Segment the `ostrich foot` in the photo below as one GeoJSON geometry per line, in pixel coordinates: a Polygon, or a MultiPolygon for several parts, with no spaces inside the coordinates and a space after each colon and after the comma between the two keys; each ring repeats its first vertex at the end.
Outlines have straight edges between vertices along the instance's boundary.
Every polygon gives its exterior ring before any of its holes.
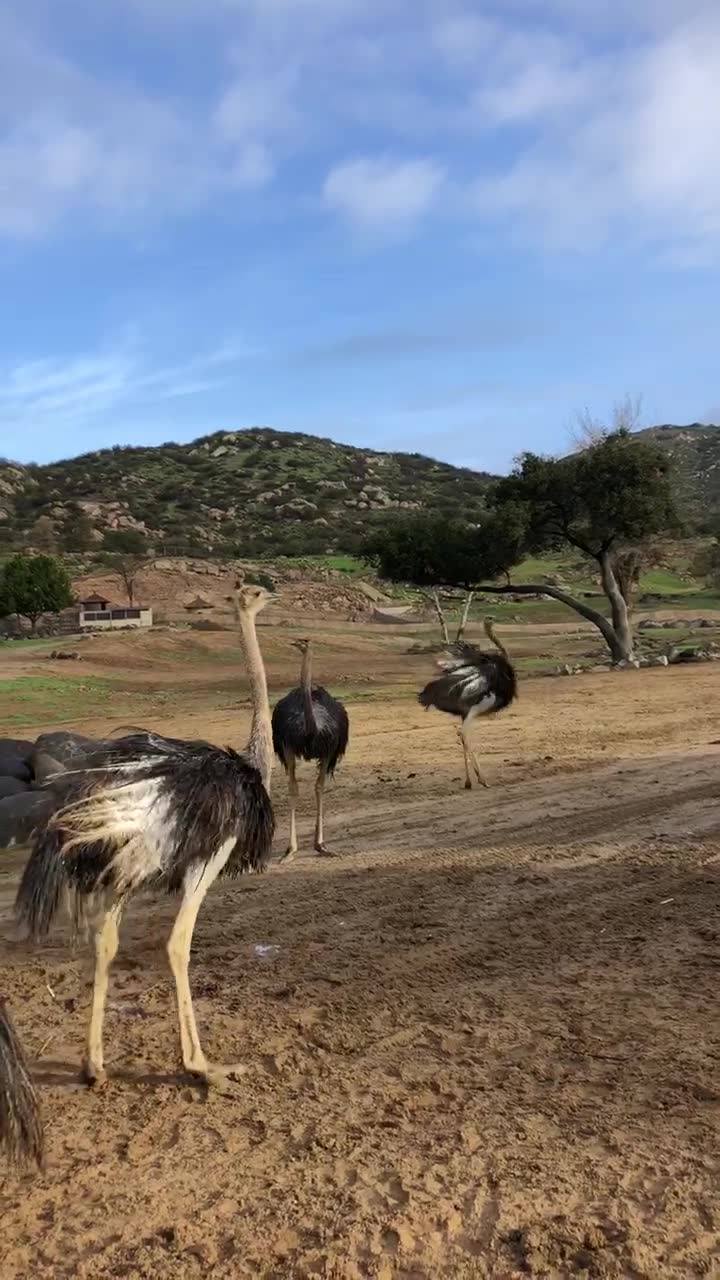
{"type": "Polygon", "coordinates": [[[468,779],[467,779],[464,784],[464,789],[467,790],[472,790],[472,782],[468,779]]]}
{"type": "Polygon", "coordinates": [[[318,855],[318,856],[330,858],[334,858],[338,856],[335,852],[327,848],[323,842],[315,842],[314,848],[318,855]]]}
{"type": "Polygon", "coordinates": [[[280,857],[279,860],[281,862],[288,862],[293,860],[297,852],[297,848],[294,848],[290,846],[286,850],[280,857]]]}
{"type": "Polygon", "coordinates": [[[81,1080],[89,1087],[100,1088],[106,1084],[107,1080],[107,1075],[103,1066],[96,1066],[87,1058],[82,1060],[81,1073],[81,1080]]]}

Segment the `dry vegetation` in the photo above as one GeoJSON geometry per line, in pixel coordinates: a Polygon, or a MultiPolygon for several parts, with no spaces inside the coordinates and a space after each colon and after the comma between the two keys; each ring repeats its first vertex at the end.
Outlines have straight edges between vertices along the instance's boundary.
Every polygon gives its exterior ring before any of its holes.
{"type": "MultiPolygon", "coordinates": [[[[259,879],[215,887],[200,916],[194,947],[194,985],[201,1028],[213,1057],[246,1061],[250,1071],[231,1096],[206,1095],[177,1076],[172,986],[163,951],[172,907],[137,902],[129,914],[111,985],[106,1047],[111,1080],[105,1091],[91,1094],[76,1083],[91,979],[89,956],[71,952],[61,936],[37,950],[14,938],[9,911],[21,854],[4,855],[0,884],[0,990],[8,990],[43,1093],[49,1148],[46,1174],[6,1179],[0,1190],[2,1279],[236,1277],[407,1280],[577,1276],[653,1280],[720,1275],[720,1035],[717,1012],[720,929],[717,665],[523,681],[520,700],[508,713],[473,730],[492,789],[465,794],[453,724],[418,707],[411,696],[429,670],[430,657],[406,651],[430,632],[337,623],[318,629],[317,676],[349,701],[352,745],[328,800],[327,836],[342,857],[331,864],[308,855],[259,879]]],[[[138,719],[175,734],[242,743],[248,722],[232,633],[167,632],[79,641],[84,661],[70,675],[39,646],[12,645],[0,655],[0,712],[18,734],[66,723],[92,733],[138,719]]],[[[504,629],[509,646],[530,664],[544,650],[556,661],[588,647],[588,635],[573,625],[504,629]]],[[[297,675],[288,629],[269,613],[261,637],[275,694],[297,675]]],[[[279,849],[285,841],[285,789],[275,776],[279,849]]],[[[300,832],[311,830],[312,792],[305,786],[300,832]]]]}

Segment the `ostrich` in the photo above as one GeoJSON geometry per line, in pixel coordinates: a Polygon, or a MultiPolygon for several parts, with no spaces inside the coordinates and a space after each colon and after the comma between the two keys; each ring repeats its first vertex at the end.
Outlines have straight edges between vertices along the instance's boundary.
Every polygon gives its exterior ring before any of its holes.
{"type": "Polygon", "coordinates": [[[310,639],[298,639],[290,643],[302,653],[300,684],[277,703],[272,714],[273,747],[287,774],[290,800],[290,840],[283,859],[290,860],[297,851],[296,808],[299,791],[296,776],[297,758],[319,762],[315,787],[316,803],[315,851],[321,856],[335,856],[324,844],[323,821],[323,793],[327,777],[332,775],[348,746],[349,722],[345,707],[322,687],[311,685],[312,648],[310,639]]]}
{"type": "Polygon", "coordinates": [[[517,695],[516,674],[505,649],[494,633],[491,620],[485,622],[485,632],[500,652],[492,653],[464,644],[451,645],[447,654],[437,662],[443,672],[429,682],[418,696],[419,703],[427,710],[432,707],[460,718],[461,722],[458,732],[463,751],[465,771],[465,789],[472,789],[469,763],[471,762],[477,781],[484,786],[489,785],[481,773],[475,754],[467,739],[466,730],[478,715],[496,713],[509,705],[517,695]]]}
{"type": "Polygon", "coordinates": [[[24,1054],[4,1000],[0,999],[0,1143],[10,1163],[16,1165],[33,1161],[42,1167],[44,1146],[43,1130],[38,1097],[29,1074],[24,1054]]]}
{"type": "Polygon", "coordinates": [[[272,739],[266,679],[255,627],[256,616],[272,596],[260,586],[235,587],[234,599],[250,683],[253,711],[250,739],[244,755],[200,741],[183,741],[142,730],[102,744],[69,779],[60,807],[38,833],[18,891],[15,911],[35,937],[46,935],[64,893],[70,892],[78,919],[87,919],[94,935],[95,977],[84,1077],[88,1084],[101,1084],[105,1078],[102,1034],[109,969],[118,947],[118,927],[125,900],[141,887],[180,894],[181,902],[166,948],[176,987],[182,1060],[185,1070],[209,1084],[218,1083],[239,1068],[210,1067],[204,1055],[196,1027],[188,974],[193,929],[202,901],[217,876],[264,870],[270,854],[274,823],[268,791],[272,766],[272,739]]]}

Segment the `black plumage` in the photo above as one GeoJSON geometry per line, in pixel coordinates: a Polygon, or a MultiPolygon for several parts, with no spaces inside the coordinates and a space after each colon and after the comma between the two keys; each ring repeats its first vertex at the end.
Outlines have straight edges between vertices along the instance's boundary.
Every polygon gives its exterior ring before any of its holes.
{"type": "Polygon", "coordinates": [[[509,706],[517,696],[517,679],[515,670],[504,648],[496,638],[490,623],[485,623],[486,632],[496,645],[498,652],[485,651],[468,644],[457,644],[449,646],[446,654],[437,662],[442,671],[418,693],[418,701],[427,711],[431,707],[461,719],[461,725],[458,731],[463,750],[465,767],[465,788],[471,790],[470,762],[478,782],[487,785],[481,773],[474,753],[466,737],[466,731],[473,719],[481,715],[495,714],[509,706]]]}
{"type": "Polygon", "coordinates": [[[286,768],[291,755],[306,761],[324,762],[328,776],[332,776],[347,749],[349,737],[349,720],[345,707],[321,686],[313,686],[311,691],[312,717],[307,716],[305,697],[301,688],[295,688],[277,703],[272,714],[273,747],[277,757],[286,768]]]}
{"type": "Polygon", "coordinates": [[[429,682],[418,695],[419,702],[427,709],[432,707],[463,719],[475,708],[485,714],[498,712],[508,706],[517,697],[517,678],[513,666],[504,655],[483,651],[467,644],[449,646],[447,658],[443,660],[443,672],[429,682]]]}
{"type": "Polygon", "coordinates": [[[257,770],[237,752],[200,741],[183,741],[140,730],[124,737],[103,743],[87,757],[79,771],[65,775],[53,818],[37,834],[16,898],[16,914],[36,938],[47,934],[65,888],[82,898],[104,891],[121,898],[140,888],[173,893],[181,892],[191,868],[203,866],[233,836],[236,842],[220,873],[223,877],[264,870],[269,860],[274,828],[271,802],[257,770]],[[145,857],[137,858],[135,848],[139,835],[146,844],[145,857]]]}
{"type": "Polygon", "coordinates": [[[0,1146],[11,1164],[18,1165],[34,1161],[40,1168],[43,1164],[44,1142],[43,1126],[38,1096],[30,1076],[24,1053],[4,1000],[0,999],[0,1146]]]}
{"type": "Polygon", "coordinates": [[[297,850],[296,819],[295,815],[298,792],[295,769],[297,759],[317,762],[315,849],[320,855],[333,856],[324,844],[323,827],[323,795],[326,778],[332,775],[347,750],[349,739],[349,717],[342,703],[321,686],[313,685],[311,675],[311,644],[308,639],[291,642],[303,655],[300,684],[279,700],[272,713],[273,749],[288,774],[291,813],[290,818],[290,839],[285,858],[291,858],[297,850]]]}
{"type": "Polygon", "coordinates": [[[140,730],[83,750],[53,787],[53,812],[37,835],[17,896],[16,912],[34,934],[46,934],[63,897],[68,897],[77,917],[92,928],[95,951],[95,976],[84,1075],[89,1084],[104,1080],[103,1022],[110,968],[119,946],[119,925],[125,900],[137,889],[179,892],[180,902],[166,948],[175,983],[182,1059],[185,1069],[209,1084],[226,1079],[229,1069],[210,1067],[204,1054],[196,1023],[189,981],[190,956],[195,922],[207,891],[219,875],[262,870],[269,858],[274,824],[268,789],[272,765],[271,727],[266,678],[256,632],[256,616],[273,597],[263,586],[237,584],[232,595],[250,682],[253,713],[250,736],[245,755],[198,741],[188,742],[140,730]]]}

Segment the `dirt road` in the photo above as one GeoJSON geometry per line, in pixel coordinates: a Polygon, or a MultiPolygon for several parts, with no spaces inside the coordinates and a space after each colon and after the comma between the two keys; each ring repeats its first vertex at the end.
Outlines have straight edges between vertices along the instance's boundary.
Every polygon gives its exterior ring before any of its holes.
{"type": "MultiPolygon", "coordinates": [[[[404,700],[354,705],[352,749],[329,799],[327,837],[341,856],[332,863],[305,856],[262,877],[215,888],[201,913],[195,939],[193,980],[199,1023],[211,1058],[244,1062],[249,1070],[229,1096],[207,1095],[178,1076],[172,988],[163,951],[171,905],[136,902],[128,914],[111,985],[106,1044],[110,1083],[96,1094],[76,1083],[89,997],[89,957],[69,952],[61,935],[39,950],[14,940],[8,912],[20,857],[8,859],[2,889],[0,989],[8,991],[42,1089],[49,1150],[45,1174],[5,1179],[0,1188],[2,1279],[41,1278],[325,1277],[430,1280],[436,1277],[720,1277],[720,744],[720,672],[711,667],[527,682],[515,709],[474,732],[493,787],[467,794],[460,788],[461,762],[451,723],[404,700]]],[[[167,731],[236,739],[244,731],[231,711],[208,721],[188,713],[164,724],[167,731]]],[[[277,775],[278,849],[285,842],[285,785],[277,775]]],[[[311,785],[307,775],[302,830],[311,830],[311,785]]]]}

